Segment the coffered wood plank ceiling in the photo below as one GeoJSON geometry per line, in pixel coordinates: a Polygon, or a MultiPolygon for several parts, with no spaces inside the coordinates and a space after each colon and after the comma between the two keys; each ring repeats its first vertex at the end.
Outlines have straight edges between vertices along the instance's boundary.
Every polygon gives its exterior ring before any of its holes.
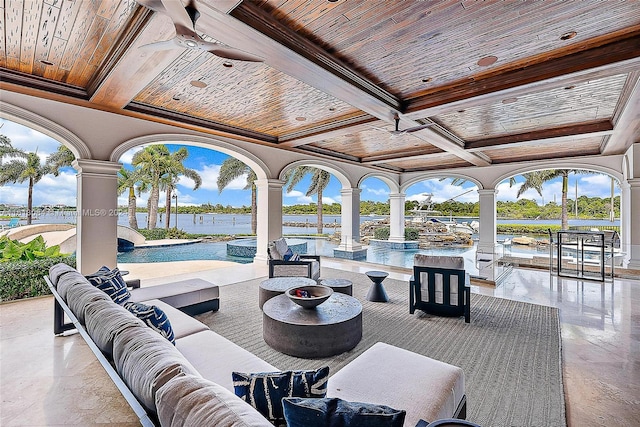
{"type": "Polygon", "coordinates": [[[1,6],[0,88],[162,122],[210,133],[399,173],[589,155],[620,154],[640,137],[640,1],[557,1],[279,0],[201,0],[193,3],[200,14],[194,29],[205,41],[219,42],[262,58],[264,62],[246,62],[218,57],[204,51],[180,48],[152,50],[140,46],[173,38],[176,30],[162,2],[173,1],[184,7],[192,2],[172,0],[52,0],[5,0],[1,6]],[[412,133],[392,135],[395,117],[400,117],[400,130],[429,123],[433,125],[412,133]]]}

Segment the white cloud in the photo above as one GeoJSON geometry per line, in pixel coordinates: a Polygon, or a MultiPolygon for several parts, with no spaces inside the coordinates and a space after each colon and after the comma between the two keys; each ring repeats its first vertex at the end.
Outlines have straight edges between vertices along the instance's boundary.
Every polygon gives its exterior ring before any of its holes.
{"type": "MultiPolygon", "coordinates": [[[[202,169],[195,169],[202,178],[202,182],[201,189],[218,192],[217,182],[220,172],[221,165],[214,164],[212,165],[204,165],[202,169]]],[[[232,190],[244,190],[247,180],[247,175],[243,175],[233,180],[227,185],[223,191],[232,190]]],[[[186,188],[187,189],[192,189],[194,185],[194,181],[186,177],[181,176],[178,185],[186,188]]]]}
{"type": "Polygon", "coordinates": [[[132,161],[132,159],[135,154],[136,153],[144,148],[143,146],[138,146],[133,148],[132,148],[124,153],[120,158],[119,161],[124,165],[131,165],[132,161]]]}
{"type": "Polygon", "coordinates": [[[4,120],[0,120],[0,123],[4,123],[0,131],[4,135],[10,138],[12,146],[27,152],[38,152],[39,155],[44,157],[56,151],[60,143],[52,138],[35,130],[29,128],[16,123],[4,120]]]}
{"type": "Polygon", "coordinates": [[[332,204],[337,203],[336,200],[331,197],[325,196],[323,196],[322,199],[323,204],[332,204]]]}
{"type": "Polygon", "coordinates": [[[373,195],[380,196],[387,196],[387,198],[389,194],[389,190],[382,188],[377,189],[371,188],[365,186],[361,186],[366,190],[367,193],[375,194],[373,195]]]}

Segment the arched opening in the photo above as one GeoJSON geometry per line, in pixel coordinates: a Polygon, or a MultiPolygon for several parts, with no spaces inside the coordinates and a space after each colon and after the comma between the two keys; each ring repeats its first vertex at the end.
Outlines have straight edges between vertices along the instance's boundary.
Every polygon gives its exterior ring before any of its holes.
{"type": "MultiPolygon", "coordinates": [[[[23,118],[0,119],[0,134],[4,137],[2,141],[0,163],[9,169],[2,169],[2,185],[0,185],[0,223],[6,235],[11,239],[26,243],[41,235],[47,246],[59,246],[61,253],[72,254],[76,251],[75,228],[77,214],[76,207],[77,199],[76,172],[71,163],[82,151],[83,145],[79,143],[80,149],[73,147],[56,132],[45,128],[43,124],[35,125],[29,122],[27,113],[21,111],[23,118]],[[23,154],[16,155],[11,154],[14,149],[23,154]]],[[[60,129],[49,122],[49,128],[60,129]]]]}
{"type": "Polygon", "coordinates": [[[621,223],[620,219],[622,194],[618,178],[606,171],[568,165],[553,169],[530,169],[504,178],[497,185],[496,209],[497,213],[497,241],[501,246],[502,255],[525,260],[519,262],[545,268],[553,267],[556,263],[549,261],[557,256],[553,244],[557,239],[557,232],[568,230],[584,232],[605,232],[615,247],[606,256],[608,266],[613,255],[616,264],[620,265],[623,259],[620,248],[621,223]]]}

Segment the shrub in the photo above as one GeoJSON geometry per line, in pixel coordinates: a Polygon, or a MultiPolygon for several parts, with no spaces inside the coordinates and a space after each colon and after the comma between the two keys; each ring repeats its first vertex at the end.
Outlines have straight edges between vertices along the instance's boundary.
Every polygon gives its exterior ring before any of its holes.
{"type": "Polygon", "coordinates": [[[405,240],[409,241],[413,241],[418,240],[419,236],[419,231],[417,228],[407,227],[405,230],[404,236],[405,240]]]}
{"type": "Polygon", "coordinates": [[[380,227],[382,228],[377,228],[374,232],[374,238],[380,240],[388,240],[388,239],[390,235],[390,228],[388,227],[380,227]]]}
{"type": "Polygon", "coordinates": [[[152,229],[142,229],[136,230],[141,234],[148,240],[158,240],[165,239],[167,234],[167,230],[163,228],[156,228],[152,229]]]}
{"type": "Polygon", "coordinates": [[[184,231],[180,229],[174,227],[167,230],[166,237],[168,239],[184,239],[188,238],[188,234],[184,231]]]}
{"type": "Polygon", "coordinates": [[[56,257],[36,259],[29,261],[12,261],[0,263],[0,301],[7,301],[50,294],[50,291],[45,282],[43,276],[48,275],[49,269],[52,265],[62,262],[76,268],[76,259],[74,255],[64,255],[56,257]]]}

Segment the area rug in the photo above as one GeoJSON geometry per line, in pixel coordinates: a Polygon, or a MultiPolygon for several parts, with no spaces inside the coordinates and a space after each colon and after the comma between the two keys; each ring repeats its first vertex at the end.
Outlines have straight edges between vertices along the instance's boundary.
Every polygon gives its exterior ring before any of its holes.
{"type": "Polygon", "coordinates": [[[280,369],[313,369],[327,365],[334,373],[375,343],[380,341],[410,350],[460,367],[464,370],[467,396],[467,419],[486,427],[513,426],[566,426],[561,361],[561,339],[558,309],[550,307],[473,294],[471,298],[471,324],[465,323],[463,318],[450,318],[427,315],[419,311],[411,315],[408,308],[408,283],[396,280],[386,279],[384,285],[390,300],[387,304],[366,301],[366,294],[371,282],[365,275],[322,268],[322,278],[344,278],[353,281],[353,295],[363,304],[363,339],[353,350],[331,358],[315,359],[303,359],[285,355],[270,348],[262,339],[262,313],[258,306],[258,287],[263,278],[220,287],[220,311],[196,316],[212,329],[280,369]]]}

